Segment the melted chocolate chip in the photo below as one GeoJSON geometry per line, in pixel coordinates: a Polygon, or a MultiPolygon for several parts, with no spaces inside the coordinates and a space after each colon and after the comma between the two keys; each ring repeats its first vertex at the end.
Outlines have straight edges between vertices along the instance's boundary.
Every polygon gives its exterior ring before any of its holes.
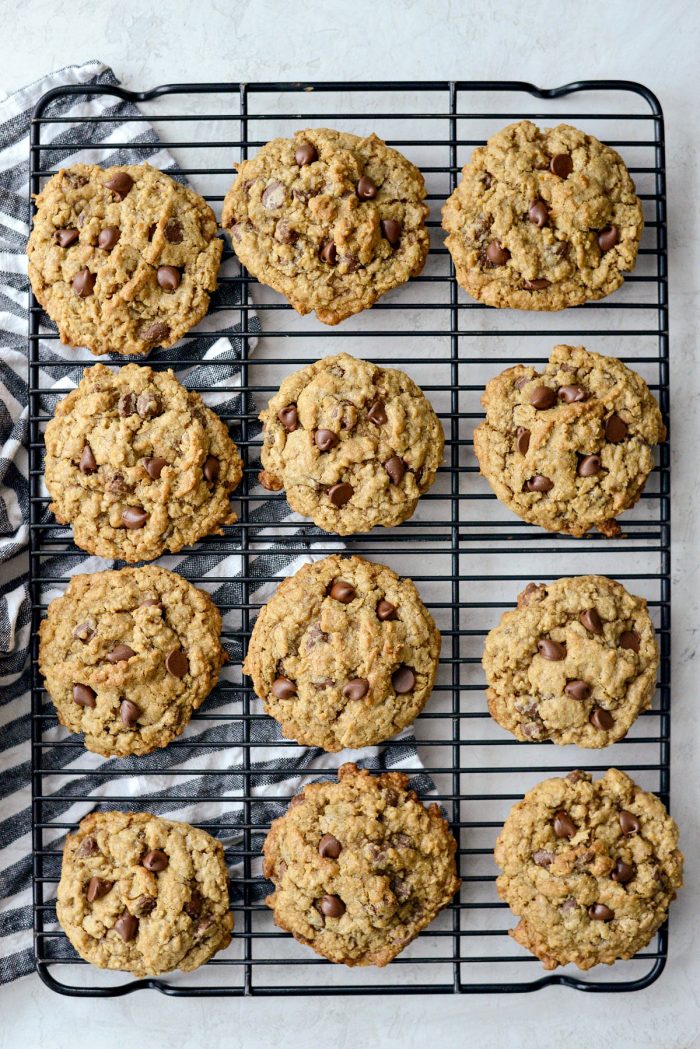
{"type": "Polygon", "coordinates": [[[96,279],[95,274],[91,273],[87,267],[83,267],[75,276],[72,283],[73,290],[79,297],[84,298],[89,297],[92,293],[94,289],[96,279]]]}
{"type": "Polygon", "coordinates": [[[271,690],[272,694],[278,699],[283,700],[289,699],[297,695],[297,686],[292,680],[285,676],[280,676],[272,683],[271,690]]]}
{"type": "Polygon", "coordinates": [[[339,443],[339,438],[333,431],[326,429],[318,429],[315,433],[314,437],[315,443],[319,450],[324,453],[329,451],[339,443]]]}
{"type": "Polygon", "coordinates": [[[342,689],[342,693],[345,698],[351,701],[356,701],[362,699],[369,691],[370,686],[369,681],[365,678],[355,678],[348,682],[342,689]]]}
{"type": "Polygon", "coordinates": [[[148,515],[143,508],[136,506],[129,506],[124,509],[122,513],[122,519],[124,526],[128,529],[138,529],[143,527],[146,523],[148,519],[148,515]]]}
{"type": "Polygon", "coordinates": [[[380,221],[380,227],[382,235],[391,245],[394,249],[398,246],[400,242],[402,230],[402,226],[399,221],[392,219],[384,219],[380,221]]]}
{"type": "Polygon", "coordinates": [[[396,607],[391,603],[385,599],[381,599],[376,606],[376,614],[378,619],[383,622],[397,620],[398,618],[396,607]]]}
{"type": "Polygon", "coordinates": [[[292,432],[296,430],[298,426],[298,414],[296,404],[291,404],[277,411],[277,417],[284,427],[287,432],[292,432]]]}
{"type": "Polygon", "coordinates": [[[164,265],[157,268],[156,275],[158,284],[165,292],[174,292],[180,285],[182,277],[179,269],[170,265],[164,265]]]}
{"type": "Polygon", "coordinates": [[[335,600],[343,604],[349,604],[356,596],[356,590],[351,584],[341,580],[336,580],[332,585],[329,591],[329,596],[335,600]]]}
{"type": "Polygon", "coordinates": [[[108,653],[106,657],[109,662],[114,664],[128,660],[136,655],[136,652],[129,646],[125,644],[119,644],[108,653]]]}
{"type": "Polygon", "coordinates": [[[54,241],[62,248],[66,249],[76,243],[79,239],[79,231],[74,228],[65,228],[57,231],[54,234],[54,241]]]}
{"type": "Polygon", "coordinates": [[[393,456],[384,463],[384,467],[391,481],[395,485],[399,485],[405,473],[405,462],[398,456],[393,456]]]}
{"type": "Polygon", "coordinates": [[[360,178],[357,184],[356,191],[358,197],[365,200],[373,199],[377,194],[378,190],[376,185],[371,178],[363,174],[360,178]]]}
{"type": "Polygon", "coordinates": [[[551,172],[562,179],[566,179],[573,171],[573,162],[571,156],[567,154],[557,154],[551,158],[549,167],[551,172]]]}
{"type": "Polygon", "coordinates": [[[318,153],[316,147],[308,141],[304,141],[297,147],[295,154],[295,160],[297,165],[304,166],[311,164],[318,159],[318,153]]]}
{"type": "Polygon", "coordinates": [[[105,227],[100,232],[98,236],[98,247],[107,252],[111,252],[118,242],[120,238],[120,229],[117,227],[105,227]]]}
{"type": "Polygon", "coordinates": [[[397,694],[406,694],[411,692],[415,687],[417,679],[414,670],[408,666],[402,663],[393,673],[391,679],[393,687],[397,694]]]}
{"type": "Polygon", "coordinates": [[[207,481],[213,484],[217,482],[220,472],[220,462],[218,458],[210,455],[205,461],[203,468],[203,475],[207,481]]]}
{"type": "Polygon", "coordinates": [[[336,895],[324,895],[318,902],[317,906],[319,911],[326,917],[339,918],[345,913],[346,907],[342,900],[336,895]]]}
{"type": "Polygon", "coordinates": [[[74,700],[78,705],[94,709],[96,706],[96,692],[91,688],[83,684],[74,684],[72,694],[74,700]]]}
{"type": "Polygon", "coordinates": [[[577,827],[567,812],[561,810],[555,813],[553,821],[553,828],[555,835],[559,838],[565,838],[570,839],[577,833],[577,827]]]}
{"type": "Polygon", "coordinates": [[[537,646],[539,652],[543,658],[549,661],[563,661],[566,657],[566,646],[551,639],[546,638],[538,641],[537,646]]]}
{"type": "Polygon", "coordinates": [[[93,453],[89,445],[85,444],[83,448],[79,465],[80,472],[85,475],[89,475],[95,473],[99,469],[93,453]]]}
{"type": "Polygon", "coordinates": [[[155,873],[161,872],[167,868],[169,864],[169,857],[163,850],[155,849],[147,852],[141,859],[141,864],[148,870],[155,873]]]}
{"type": "Polygon", "coordinates": [[[128,728],[134,728],[140,714],[140,709],[136,704],[129,700],[123,700],[120,706],[120,714],[123,724],[128,728]]]}
{"type": "Polygon", "coordinates": [[[130,191],[133,185],[133,180],[127,172],[121,171],[113,174],[104,184],[105,188],[111,190],[120,202],[123,201],[130,191]]]}
{"type": "Polygon", "coordinates": [[[179,649],[175,649],[168,654],[165,661],[166,669],[173,677],[182,678],[189,672],[189,661],[186,653],[179,649]]]}
{"type": "Polygon", "coordinates": [[[348,483],[337,483],[328,490],[328,495],[331,502],[336,508],[341,508],[347,504],[354,494],[354,488],[348,483]]]}
{"type": "Polygon", "coordinates": [[[587,631],[595,635],[603,635],[603,625],[599,615],[595,608],[590,608],[579,613],[579,620],[587,631]]]}
{"type": "Polygon", "coordinates": [[[323,858],[337,859],[342,851],[342,845],[334,835],[326,832],[320,840],[318,848],[319,853],[323,858]]]}
{"type": "Polygon", "coordinates": [[[129,942],[134,940],[137,936],[139,925],[138,919],[125,910],[115,923],[114,927],[115,931],[121,937],[124,942],[129,942]]]}

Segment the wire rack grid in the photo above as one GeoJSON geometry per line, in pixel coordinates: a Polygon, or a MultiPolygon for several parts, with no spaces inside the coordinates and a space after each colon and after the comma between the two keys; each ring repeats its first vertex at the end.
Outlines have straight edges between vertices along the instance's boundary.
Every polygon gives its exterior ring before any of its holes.
{"type": "MultiPolygon", "coordinates": [[[[458,840],[462,891],[451,906],[386,970],[352,970],[330,965],[276,930],[264,905],[259,857],[266,824],[258,788],[270,774],[258,766],[253,726],[265,716],[245,684],[227,686],[238,707],[228,716],[243,763],[239,789],[231,794],[216,772],[177,766],[185,782],[209,776],[208,802],[239,812],[228,854],[236,883],[234,940],[230,949],[194,974],[138,981],[91,969],[67,949],[53,911],[62,833],[75,827],[63,814],[68,800],[102,807],[135,804],[129,788],[102,801],[81,785],[96,771],[85,759],[65,772],[51,763],[57,747],[82,747],[57,725],[37,670],[37,626],[46,609],[46,587],[65,584],[76,550],[45,516],[42,463],[45,388],[67,363],[54,350],[58,337],[32,298],[29,331],[31,511],[30,565],[33,612],[32,779],[35,946],[39,974],[48,985],[65,995],[112,996],[149,986],[174,995],[372,994],[527,991],[556,983],[587,991],[637,990],[653,982],[663,970],[668,950],[667,928],[635,959],[584,976],[570,967],[550,975],[506,936],[513,919],[495,893],[492,843],[511,805],[541,778],[576,768],[621,767],[668,803],[670,707],[670,531],[669,446],[664,444],[643,498],[624,518],[624,539],[557,537],[525,524],[498,504],[479,474],[472,447],[472,429],[482,415],[479,399],[485,381],[511,363],[544,364],[554,344],[567,341],[619,357],[641,371],[657,395],[667,423],[669,402],[664,131],[660,105],[648,88],[626,81],[583,81],[548,90],[517,82],[174,84],[140,94],[109,86],[89,90],[138,103],[143,114],[126,119],[153,123],[194,184],[217,210],[232,179],[231,165],[273,137],[307,126],[330,126],[362,134],[370,128],[407,154],[426,174],[432,246],[425,273],[335,330],[301,317],[244,272],[235,278],[244,293],[236,316],[241,326],[240,413],[224,416],[245,460],[245,476],[235,500],[240,522],[198,545],[206,553],[234,552],[243,565],[236,600],[222,606],[239,617],[224,639],[245,645],[257,610],[252,590],[275,579],[253,569],[262,533],[254,511],[264,496],[256,486],[260,437],[254,418],[285,373],[343,348],[381,364],[401,364],[427,392],[445,426],[446,463],[413,519],[390,531],[380,530],[345,541],[320,533],[326,547],[384,561],[415,580],[443,635],[443,649],[437,687],[415,729],[422,766],[429,772],[458,840]],[[552,315],[488,309],[460,291],[441,235],[439,211],[472,150],[505,123],[527,117],[546,126],[568,120],[614,146],[624,155],[644,204],[645,228],[637,269],[610,299],[552,315]],[[590,572],[612,575],[648,599],[662,653],[654,707],[639,718],[627,738],[603,753],[517,742],[492,722],[485,707],[480,656],[484,637],[527,582],[590,572]],[[49,580],[41,566],[64,556],[67,574],[49,580]]],[[[56,124],[65,150],[93,147],[111,117],[62,117],[54,104],[86,88],[64,87],[52,91],[39,102],[31,124],[31,192],[36,193],[54,169],[56,124]]],[[[306,554],[319,533],[285,520],[264,538],[284,553],[306,554]]],[[[192,582],[213,586],[226,580],[179,567],[192,582]]],[[[175,373],[200,363],[188,357],[186,336],[175,373]]],[[[143,158],[137,142],[108,144],[130,149],[134,164],[143,158]]],[[[187,732],[170,746],[188,754],[187,732]]],[[[297,755],[295,745],[279,738],[273,745],[297,755]]],[[[214,719],[205,705],[193,722],[214,719]]],[[[147,363],[164,368],[157,351],[147,363]]],[[[287,800],[268,789],[264,800],[287,800]]]]}

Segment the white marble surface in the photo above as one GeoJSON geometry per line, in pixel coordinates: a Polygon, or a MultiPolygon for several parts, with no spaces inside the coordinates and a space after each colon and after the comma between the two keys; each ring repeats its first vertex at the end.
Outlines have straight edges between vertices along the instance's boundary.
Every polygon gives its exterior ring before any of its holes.
{"type": "Polygon", "coordinates": [[[688,882],[673,910],[671,958],[661,979],[643,994],[583,995],[559,987],[520,997],[400,997],[381,999],[170,1000],[148,992],[105,1003],[57,997],[32,976],[0,990],[0,1047],[95,1049],[176,1046],[306,1047],[312,1045],[385,1047],[438,1045],[536,1049],[633,1045],[645,1049],[687,1049],[700,1039],[700,957],[698,813],[700,809],[697,702],[698,656],[698,444],[700,440],[700,371],[697,348],[700,223],[698,219],[696,59],[700,24],[698,5],[680,0],[574,4],[566,0],[548,5],[522,0],[518,3],[397,0],[305,0],[170,1],[166,4],[95,0],[28,0],[21,7],[22,31],[9,32],[21,10],[13,0],[0,0],[0,22],[5,28],[0,87],[8,91],[60,65],[98,57],[110,63],[127,86],[142,89],[167,81],[402,78],[523,79],[550,86],[578,78],[616,77],[645,81],[659,96],[666,112],[669,174],[674,479],[673,810],[682,827],[688,882]]]}

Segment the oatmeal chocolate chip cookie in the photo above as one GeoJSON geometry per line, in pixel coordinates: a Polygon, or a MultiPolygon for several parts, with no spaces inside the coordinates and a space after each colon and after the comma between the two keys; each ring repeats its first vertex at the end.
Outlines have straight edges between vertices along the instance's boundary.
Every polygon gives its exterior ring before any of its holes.
{"type": "Polygon", "coordinates": [[[419,170],[397,151],[388,147],[374,134],[364,138],[326,128],[298,131],[292,139],[276,139],[266,144],[255,157],[238,165],[238,176],[223,202],[222,226],[228,230],[236,255],[256,278],[284,295],[301,315],[315,310],[320,321],[332,325],[373,305],[381,295],[421,272],[429,250],[429,236],[426,226],[425,183],[419,170]]]}
{"type": "Polygon", "coordinates": [[[665,439],[666,433],[659,408],[644,379],[615,358],[602,356],[579,347],[556,346],[543,373],[522,365],[510,368],[488,382],[482,400],[487,418],[474,431],[474,449],[481,471],[500,500],[523,519],[549,530],[581,536],[594,527],[610,538],[622,531],[614,517],[637,502],[654,464],[652,447],[665,439]]]}
{"type": "Polygon", "coordinates": [[[463,168],[461,181],[443,208],[443,227],[448,235],[445,242],[453,258],[459,284],[475,298],[492,306],[534,310],[558,310],[607,296],[623,283],[623,272],[633,270],[643,227],[643,212],[633,182],[619,153],[568,124],[542,131],[527,120],[502,129],[473,153],[471,161],[463,168]]]}
{"type": "Polygon", "coordinates": [[[145,753],[166,745],[180,733],[216,683],[226,655],[220,643],[221,615],[209,596],[169,570],[152,565],[73,576],[64,596],[51,602],[46,618],[40,625],[39,667],[62,724],[73,732],[83,732],[86,748],[109,757],[145,753]]]}
{"type": "Polygon", "coordinates": [[[498,892],[520,920],[510,936],[540,959],[547,970],[572,962],[585,971],[597,964],[630,958],[647,945],[666,917],[668,908],[682,882],[683,857],[678,848],[678,828],[658,798],[640,788],[624,773],[612,767],[595,783],[589,774],[578,771],[540,783],[513,807],[497,842],[494,857],[503,872],[497,879],[498,892]]]}
{"type": "Polygon", "coordinates": [[[176,969],[191,972],[230,944],[233,916],[229,909],[228,875],[222,844],[200,829],[145,813],[106,812],[93,812],[82,820],[76,833],[66,837],[56,908],[57,916],[73,947],[84,960],[101,968],[132,972],[136,977],[153,976],[176,969]]]}
{"type": "Polygon", "coordinates": [[[46,429],[45,481],[52,499],[50,507],[59,523],[72,525],[76,545],[91,553],[130,562],[155,559],[166,551],[174,552],[210,533],[222,534],[220,526],[236,521],[229,497],[242,477],[242,462],[223,422],[202,401],[199,395],[182,387],[171,371],[156,371],[146,366],[128,365],[115,372],[100,364],[85,370],[81,384],[59,403],[46,429]]]}
{"type": "Polygon", "coordinates": [[[86,347],[95,354],[143,355],[156,346],[170,347],[207,313],[210,293],[215,290],[222,248],[213,211],[199,195],[148,164],[104,168],[78,163],[55,174],[35,199],[37,210],[27,248],[30,279],[35,296],[58,327],[62,343],[86,347]]]}
{"type": "Polygon", "coordinates": [[[408,776],[394,772],[375,776],[351,763],[339,769],[338,782],[312,783],[293,799],[286,814],[273,822],[264,846],[264,876],[272,880],[276,889],[265,901],[273,909],[276,924],[329,960],[349,965],[387,965],[451,901],[460,884],[455,865],[456,843],[437,804],[426,809],[413,791],[408,790],[408,776]]]}
{"type": "Polygon", "coordinates": [[[602,576],[588,575],[538,585],[531,583],[519,596],[517,610],[505,612],[501,621],[486,637],[483,660],[489,709],[494,719],[523,742],[550,739],[555,743],[600,748],[623,738],[640,712],[650,707],[655,687],[658,655],[654,631],[644,600],[629,594],[621,584],[602,576]]]}
{"type": "Polygon", "coordinates": [[[252,677],[254,689],[263,702],[266,712],[279,722],[284,735],[307,746],[319,746],[329,752],[375,744],[389,738],[414,721],[423,708],[434,686],[440,650],[440,635],[412,580],[399,578],[390,568],[358,558],[333,555],[303,567],[294,575],[285,579],[257,617],[243,669],[252,677]]]}
{"type": "Polygon", "coordinates": [[[274,491],[284,488],[291,508],[314,521],[320,528],[342,535],[364,532],[379,524],[390,528],[413,515],[419,498],[432,484],[443,458],[444,436],[440,422],[425,395],[405,373],[343,355],[323,359],[287,377],[260,417],[264,424],[261,484],[274,491]]]}

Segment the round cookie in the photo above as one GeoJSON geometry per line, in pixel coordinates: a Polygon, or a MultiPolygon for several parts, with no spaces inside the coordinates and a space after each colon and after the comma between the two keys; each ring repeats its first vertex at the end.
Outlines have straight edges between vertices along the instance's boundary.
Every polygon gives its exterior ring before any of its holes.
{"type": "Polygon", "coordinates": [[[517,610],[505,612],[500,623],[486,637],[483,659],[489,708],[492,718],[522,741],[539,742],[548,738],[557,743],[598,749],[623,738],[640,712],[650,707],[655,688],[658,654],[654,631],[644,599],[630,595],[621,584],[599,575],[559,579],[546,585],[530,583],[518,598],[517,610]]]}
{"type": "Polygon", "coordinates": [[[132,972],[136,977],[155,976],[176,969],[191,972],[230,944],[234,918],[229,909],[228,875],[222,844],[201,829],[146,813],[93,812],[82,820],[76,833],[66,837],[56,910],[60,923],[74,948],[84,960],[101,968],[132,972]]]}
{"type": "Polygon", "coordinates": [[[309,785],[291,801],[287,813],[273,823],[264,845],[264,876],[272,880],[276,889],[265,901],[273,910],[276,924],[329,960],[349,965],[387,965],[451,901],[460,884],[455,865],[456,843],[437,804],[426,809],[413,791],[407,789],[408,776],[395,772],[374,776],[353,764],[344,764],[338,772],[338,782],[322,782],[309,785]]]}
{"type": "Polygon", "coordinates": [[[503,872],[497,879],[497,890],[520,921],[509,935],[540,959],[547,970],[572,962],[585,971],[597,964],[630,958],[647,945],[667,915],[668,908],[682,882],[683,857],[678,848],[678,828],[658,798],[640,788],[624,773],[612,767],[595,783],[589,774],[578,771],[540,783],[512,808],[497,842],[493,857],[503,872]]]}
{"type": "Polygon", "coordinates": [[[131,562],[155,559],[166,551],[176,552],[210,533],[223,534],[220,526],[233,523],[237,518],[230,505],[230,495],[242,477],[242,462],[226,426],[198,395],[183,388],[170,371],[157,371],[145,366],[127,365],[115,372],[100,364],[85,370],[81,384],[57,404],[55,415],[46,427],[45,483],[52,497],[50,509],[61,524],[72,524],[75,543],[92,554],[131,562]]]}
{"type": "Polygon", "coordinates": [[[534,310],[558,310],[605,297],[622,285],[624,271],[633,270],[644,225],[642,206],[624,162],[616,151],[568,124],[543,131],[527,120],[502,129],[472,154],[471,161],[463,168],[461,180],[443,208],[443,227],[448,235],[445,242],[455,265],[458,283],[473,297],[492,306],[534,310]]]}
{"type": "Polygon", "coordinates": [[[199,195],[148,164],[119,166],[104,169],[96,165],[76,164],[55,174],[35,199],[37,210],[27,248],[30,279],[35,296],[58,327],[62,343],[86,347],[95,354],[143,355],[156,346],[170,347],[207,313],[210,295],[216,288],[218,269],[223,248],[213,211],[199,195]]]}
{"type": "Polygon", "coordinates": [[[266,144],[255,157],[237,165],[238,175],[223,203],[222,226],[228,230],[237,257],[259,281],[282,293],[301,315],[315,310],[319,321],[331,325],[372,306],[381,295],[421,272],[429,250],[424,178],[415,166],[373,134],[363,137],[328,129],[297,131],[291,139],[276,139],[266,144]]]}
{"type": "Polygon", "coordinates": [[[390,568],[356,557],[331,556],[304,566],[293,576],[284,579],[255,622],[243,670],[252,677],[254,690],[263,702],[266,712],[280,723],[284,735],[304,745],[335,751],[380,743],[414,722],[433,690],[442,639],[412,580],[399,578],[390,568]]]}
{"type": "Polygon", "coordinates": [[[420,496],[431,487],[443,458],[444,434],[434,410],[422,391],[404,372],[380,367],[344,354],[323,359],[287,377],[260,416],[264,424],[261,483],[273,492],[284,488],[290,507],[329,532],[345,535],[366,531],[378,525],[390,528],[413,515],[420,496]]]}
{"type": "Polygon", "coordinates": [[[521,365],[507,369],[488,383],[482,398],[487,418],[474,430],[474,450],[482,472],[501,501],[524,520],[550,530],[581,536],[594,527],[610,538],[622,530],[614,517],[636,503],[654,466],[652,446],[666,439],[666,432],[658,405],[643,378],[616,359],[589,352],[584,347],[556,346],[543,372],[521,365]]]}
{"type": "Polygon", "coordinates": [[[73,732],[83,733],[86,748],[109,757],[145,753],[166,745],[180,733],[217,682],[226,654],[220,643],[221,615],[209,596],[179,576],[155,565],[73,576],[64,596],[53,600],[40,627],[39,669],[58,713],[59,721],[73,732]]]}

